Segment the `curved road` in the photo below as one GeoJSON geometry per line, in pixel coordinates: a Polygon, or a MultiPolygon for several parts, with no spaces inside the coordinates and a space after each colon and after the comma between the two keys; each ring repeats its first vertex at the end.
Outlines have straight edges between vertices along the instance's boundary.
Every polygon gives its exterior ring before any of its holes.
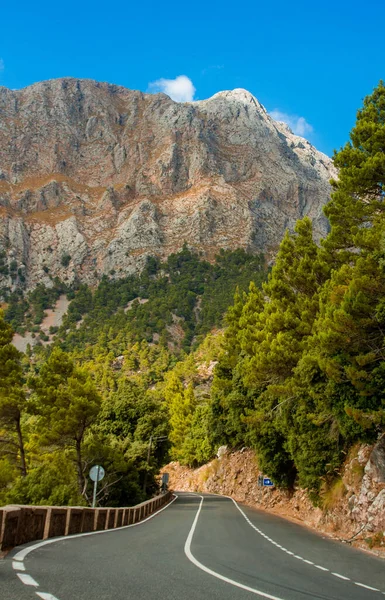
{"type": "Polygon", "coordinates": [[[301,600],[310,599],[333,600],[373,600],[385,596],[385,562],[377,558],[317,535],[302,527],[266,513],[238,505],[229,498],[206,495],[179,493],[175,501],[153,517],[137,525],[101,533],[68,538],[17,548],[0,563],[0,599],[5,600],[144,600],[163,598],[169,600],[247,600],[253,597],[274,600],[301,600]]]}

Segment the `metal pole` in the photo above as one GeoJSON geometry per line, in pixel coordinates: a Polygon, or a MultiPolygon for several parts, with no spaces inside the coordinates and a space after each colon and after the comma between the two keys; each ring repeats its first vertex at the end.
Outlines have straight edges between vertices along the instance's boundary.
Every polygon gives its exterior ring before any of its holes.
{"type": "Polygon", "coordinates": [[[99,475],[100,467],[98,464],[97,472],[97,476],[95,481],[94,482],[93,497],[92,508],[95,508],[96,506],[96,502],[97,486],[99,479],[99,475]]]}
{"type": "Polygon", "coordinates": [[[147,464],[149,464],[151,452],[152,440],[153,439],[152,434],[150,437],[148,449],[147,458],[147,464]]]}
{"type": "MultiPolygon", "coordinates": [[[[150,437],[148,449],[147,454],[147,466],[149,466],[151,453],[151,449],[153,437],[152,434],[150,437]]],[[[143,491],[144,493],[146,492],[147,482],[147,472],[146,470],[144,477],[143,487],[143,491]]]]}

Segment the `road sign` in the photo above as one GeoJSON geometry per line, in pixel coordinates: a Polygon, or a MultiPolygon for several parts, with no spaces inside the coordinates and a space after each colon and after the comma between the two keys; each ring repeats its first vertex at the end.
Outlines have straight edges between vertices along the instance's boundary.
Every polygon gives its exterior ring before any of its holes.
{"type": "Polygon", "coordinates": [[[265,478],[267,477],[263,478],[263,486],[266,487],[273,487],[274,485],[273,481],[269,478],[265,478]]]}
{"type": "Polygon", "coordinates": [[[89,476],[90,478],[94,483],[93,495],[92,508],[95,508],[96,504],[97,488],[97,483],[103,479],[105,475],[105,471],[103,467],[99,465],[95,465],[90,469],[89,476]]]}
{"type": "Polygon", "coordinates": [[[163,473],[162,476],[162,483],[166,484],[166,486],[169,482],[169,473],[163,473]]]}
{"type": "Polygon", "coordinates": [[[89,475],[90,479],[95,482],[99,482],[103,479],[105,475],[105,471],[103,467],[99,465],[94,465],[90,470],[89,475]]]}

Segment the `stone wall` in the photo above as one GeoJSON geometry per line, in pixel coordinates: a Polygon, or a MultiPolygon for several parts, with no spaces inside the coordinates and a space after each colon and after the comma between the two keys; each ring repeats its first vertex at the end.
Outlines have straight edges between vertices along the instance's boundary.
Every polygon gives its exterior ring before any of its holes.
{"type": "Polygon", "coordinates": [[[16,546],[37,540],[43,540],[53,537],[70,535],[116,528],[136,523],[142,520],[170,501],[172,492],[167,492],[133,507],[119,508],[58,507],[10,505],[0,508],[0,551],[7,551],[16,546]]]}

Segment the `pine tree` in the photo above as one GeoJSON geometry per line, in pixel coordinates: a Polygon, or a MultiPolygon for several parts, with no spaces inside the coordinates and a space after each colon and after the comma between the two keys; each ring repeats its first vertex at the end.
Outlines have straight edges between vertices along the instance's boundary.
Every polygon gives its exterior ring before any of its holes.
{"type": "Polygon", "coordinates": [[[183,453],[182,448],[191,426],[194,410],[196,405],[193,388],[191,384],[185,389],[176,374],[172,372],[167,381],[164,392],[165,399],[169,409],[169,415],[170,431],[169,438],[173,446],[172,453],[176,459],[183,458],[183,453]]]}
{"type": "Polygon", "coordinates": [[[318,293],[324,278],[324,268],[318,257],[318,248],[313,239],[311,221],[307,217],[297,222],[294,235],[287,233],[281,243],[275,264],[267,282],[263,287],[263,291],[268,300],[264,304],[264,309],[259,314],[254,330],[254,340],[252,352],[247,344],[243,349],[246,353],[242,368],[245,386],[262,387],[281,384],[290,376],[306,346],[306,340],[310,336],[318,308],[318,293]]]}
{"type": "Polygon", "coordinates": [[[20,362],[22,355],[12,344],[13,332],[9,324],[5,322],[2,311],[0,311],[0,423],[5,428],[4,435],[0,438],[0,442],[3,447],[3,453],[15,455],[15,449],[17,449],[16,455],[20,462],[20,469],[23,476],[27,475],[27,467],[24,444],[21,421],[22,421],[22,415],[26,408],[26,400],[23,388],[23,377],[22,368],[20,362]]]}
{"type": "Polygon", "coordinates": [[[332,182],[334,190],[331,201],[326,205],[324,211],[331,224],[331,231],[325,241],[324,246],[338,264],[342,264],[354,259],[358,251],[371,251],[378,244],[378,238],[373,233],[373,228],[383,217],[385,209],[384,199],[385,187],[385,86],[381,80],[373,93],[365,98],[363,107],[358,111],[356,124],[350,135],[351,141],[334,154],[334,163],[339,169],[339,179],[332,182]]]}
{"type": "Polygon", "coordinates": [[[92,380],[86,370],[76,367],[68,355],[60,349],[55,348],[46,363],[42,366],[39,375],[31,377],[29,381],[30,386],[34,393],[33,399],[35,412],[40,416],[40,430],[42,438],[49,443],[56,443],[63,446],[71,444],[75,451],[75,460],[77,472],[79,494],[83,495],[85,491],[84,465],[82,455],[82,447],[86,434],[91,426],[96,420],[100,409],[101,399],[95,388],[92,380]]]}

